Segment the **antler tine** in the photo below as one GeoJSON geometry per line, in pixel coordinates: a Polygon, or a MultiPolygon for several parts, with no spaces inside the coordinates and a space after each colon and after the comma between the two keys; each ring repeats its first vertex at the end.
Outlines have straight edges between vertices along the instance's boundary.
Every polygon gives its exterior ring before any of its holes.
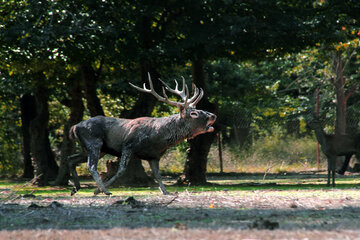
{"type": "Polygon", "coordinates": [[[177,81],[175,80],[174,80],[176,85],[175,88],[175,89],[170,88],[169,85],[168,85],[160,79],[159,79],[163,84],[168,91],[181,97],[183,101],[185,101],[186,102],[188,98],[188,92],[184,77],[182,77],[183,79],[183,86],[181,92],[178,88],[178,84],[179,85],[177,81]]]}
{"type": "Polygon", "coordinates": [[[176,102],[169,100],[164,87],[162,87],[162,91],[165,98],[168,103],[170,104],[170,101],[172,103],[171,105],[177,106],[178,107],[183,106],[183,104],[178,102],[176,102]]]}
{"type": "Polygon", "coordinates": [[[195,89],[195,93],[199,93],[197,94],[199,95],[195,94],[194,95],[191,99],[193,101],[188,101],[190,102],[189,106],[192,107],[194,107],[195,108],[197,104],[202,98],[204,96],[204,92],[202,88],[200,88],[200,93],[199,90],[195,85],[194,83],[193,86],[195,89]],[[195,100],[193,100],[194,98],[195,100]],[[195,98],[196,96],[196,99],[195,98]]]}
{"type": "Polygon", "coordinates": [[[148,77],[149,81],[150,89],[148,89],[147,90],[146,85],[144,82],[143,87],[144,88],[141,88],[129,82],[129,83],[131,86],[139,91],[148,93],[152,93],[153,88],[153,84],[152,83],[150,74],[148,72],[148,77]]]}
{"type": "Polygon", "coordinates": [[[129,82],[129,83],[131,86],[139,91],[144,92],[150,92],[150,90],[146,89],[145,83],[143,87],[145,88],[141,88],[129,82]]]}
{"type": "MultiPolygon", "coordinates": [[[[148,75],[149,85],[150,89],[148,89],[147,90],[146,85],[144,82],[143,88],[141,88],[132,84],[133,83],[129,83],[130,85],[139,91],[143,92],[150,93],[156,98],[160,101],[167,103],[170,105],[180,107],[178,106],[183,106],[184,104],[176,102],[169,100],[167,95],[166,95],[164,87],[162,87],[163,91],[165,97],[163,97],[156,93],[156,92],[154,89],[150,74],[149,72],[148,75]]],[[[166,88],[167,86],[163,81],[159,79],[165,86],[166,88]]]]}
{"type": "Polygon", "coordinates": [[[185,79],[182,75],[183,85],[183,87],[181,92],[183,93],[181,94],[185,94],[185,100],[183,96],[182,97],[183,101],[184,99],[186,103],[189,97],[189,91],[185,81],[185,79]]]}
{"type": "Polygon", "coordinates": [[[189,99],[190,104],[191,103],[195,100],[199,93],[199,87],[198,89],[194,83],[192,85],[193,96],[189,99]]]}

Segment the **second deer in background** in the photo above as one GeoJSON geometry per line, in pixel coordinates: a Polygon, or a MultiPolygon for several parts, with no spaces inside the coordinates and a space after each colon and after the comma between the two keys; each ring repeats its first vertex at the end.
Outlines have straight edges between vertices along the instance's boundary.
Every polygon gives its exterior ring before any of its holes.
{"type": "Polygon", "coordinates": [[[330,178],[332,178],[332,186],[335,187],[336,158],[339,156],[345,156],[345,161],[342,167],[338,172],[340,174],[344,174],[348,166],[349,162],[351,158],[354,154],[360,157],[360,134],[354,135],[344,135],[326,134],[323,129],[319,118],[314,117],[314,119],[308,122],[307,121],[307,126],[311,129],[315,131],[316,136],[317,140],[321,146],[321,149],[327,158],[328,162],[328,176],[327,185],[330,186],[330,178]]]}

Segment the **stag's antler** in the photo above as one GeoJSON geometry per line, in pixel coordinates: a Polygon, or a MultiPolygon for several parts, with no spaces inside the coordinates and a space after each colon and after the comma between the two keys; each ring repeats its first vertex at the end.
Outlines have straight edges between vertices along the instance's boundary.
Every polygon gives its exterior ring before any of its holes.
{"type": "Polygon", "coordinates": [[[202,88],[200,88],[200,92],[199,94],[199,89],[197,88],[195,84],[192,84],[194,95],[189,101],[190,102],[189,106],[195,108],[197,104],[202,98],[204,94],[204,92],[202,88]]]}
{"type": "Polygon", "coordinates": [[[164,97],[163,97],[156,93],[154,89],[150,74],[151,73],[148,73],[149,85],[150,89],[146,89],[146,85],[144,82],[143,88],[138,87],[129,82],[129,84],[136,89],[142,92],[150,93],[158,99],[158,100],[166,103],[173,106],[182,107],[186,109],[190,106],[195,108],[197,103],[200,101],[203,96],[203,90],[196,87],[195,84],[192,85],[194,94],[193,95],[189,100],[189,91],[187,86],[185,82],[185,78],[183,77],[182,76],[183,82],[183,86],[181,92],[178,88],[178,83],[175,79],[175,85],[176,83],[175,89],[170,88],[167,84],[160,79],[159,79],[164,86],[162,88],[163,93],[164,97]],[[180,96],[183,101],[182,103],[169,100],[169,99],[166,93],[165,89],[172,93],[177,95],[180,96]]]}

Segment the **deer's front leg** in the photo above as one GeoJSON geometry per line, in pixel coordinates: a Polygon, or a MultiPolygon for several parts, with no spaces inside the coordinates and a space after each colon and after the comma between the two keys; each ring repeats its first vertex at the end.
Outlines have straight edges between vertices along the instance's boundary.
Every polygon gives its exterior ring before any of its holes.
{"type": "Polygon", "coordinates": [[[96,181],[98,188],[94,193],[95,195],[101,192],[103,192],[107,195],[111,195],[111,192],[108,191],[101,179],[98,172],[97,171],[97,167],[100,156],[100,148],[95,148],[95,147],[91,149],[93,151],[88,151],[88,169],[92,176],[95,181],[96,181]]]}
{"type": "Polygon", "coordinates": [[[336,166],[335,168],[336,162],[336,156],[331,156],[329,157],[328,158],[328,177],[327,186],[330,186],[330,182],[332,178],[332,187],[335,187],[335,172],[336,166]]]}
{"type": "Polygon", "coordinates": [[[166,189],[163,183],[162,184],[162,179],[159,168],[159,160],[152,160],[150,161],[149,162],[150,166],[155,178],[159,185],[159,188],[163,195],[168,195],[170,194],[166,189]]]}
{"type": "Polygon", "coordinates": [[[332,171],[332,187],[335,187],[335,182],[336,168],[336,159],[337,158],[333,159],[331,173],[332,171]]]}

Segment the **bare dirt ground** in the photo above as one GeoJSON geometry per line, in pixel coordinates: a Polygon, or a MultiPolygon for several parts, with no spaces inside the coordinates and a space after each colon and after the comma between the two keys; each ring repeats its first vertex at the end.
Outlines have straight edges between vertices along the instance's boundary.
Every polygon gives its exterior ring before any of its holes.
{"type": "Polygon", "coordinates": [[[147,195],[124,196],[114,196],[110,197],[100,196],[93,197],[69,196],[50,197],[44,196],[24,195],[16,199],[0,204],[0,239],[157,239],[219,239],[223,240],[232,239],[360,239],[360,191],[356,186],[336,188],[321,188],[315,189],[303,184],[293,187],[281,189],[277,183],[273,188],[269,184],[252,189],[247,188],[245,183],[236,188],[222,185],[216,191],[201,191],[188,188],[181,192],[174,195],[164,196],[157,192],[147,195]]]}

